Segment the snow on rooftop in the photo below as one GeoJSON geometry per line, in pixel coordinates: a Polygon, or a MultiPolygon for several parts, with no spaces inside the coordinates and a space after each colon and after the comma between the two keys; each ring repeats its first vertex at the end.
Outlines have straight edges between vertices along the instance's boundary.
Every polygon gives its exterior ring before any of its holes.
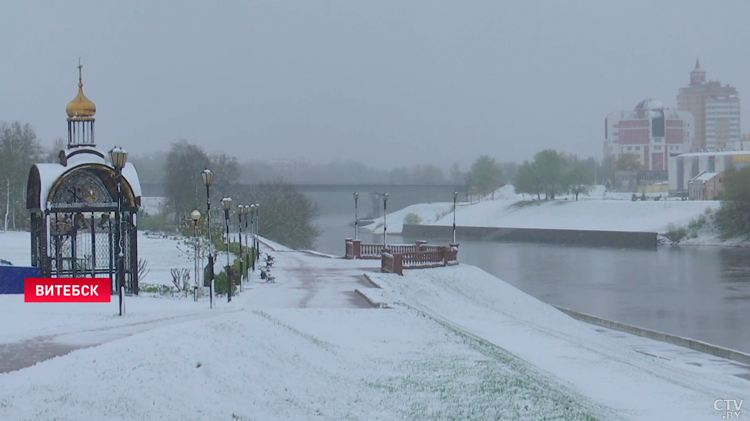
{"type": "Polygon", "coordinates": [[[664,108],[663,104],[659,101],[654,99],[644,99],[644,100],[638,103],[635,108],[637,110],[642,109],[651,110],[658,109],[662,109],[664,108]]]}
{"type": "MultiPolygon", "coordinates": [[[[70,157],[67,162],[67,166],[57,163],[39,163],[35,164],[40,176],[40,205],[42,210],[46,210],[47,206],[47,201],[51,189],[54,184],[63,174],[74,169],[79,166],[87,164],[97,164],[111,166],[97,153],[103,153],[92,148],[88,148],[95,152],[77,154],[70,157]]],[[[142,196],[142,191],[137,171],[132,163],[127,163],[122,172],[123,177],[130,186],[133,192],[135,197],[142,196]]]]}
{"type": "Polygon", "coordinates": [[[723,156],[746,155],[750,155],[750,151],[710,151],[696,152],[692,152],[684,153],[677,156],[681,157],[690,157],[713,156],[723,156]]]}
{"type": "Polygon", "coordinates": [[[692,179],[690,180],[693,181],[708,181],[715,177],[719,173],[711,172],[705,172],[705,171],[692,179]]]}

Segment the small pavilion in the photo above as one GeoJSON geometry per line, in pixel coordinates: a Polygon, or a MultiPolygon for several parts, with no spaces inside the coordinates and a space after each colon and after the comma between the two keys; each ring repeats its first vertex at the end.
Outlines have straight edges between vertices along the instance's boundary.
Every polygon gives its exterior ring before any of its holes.
{"type": "Polygon", "coordinates": [[[81,72],[82,67],[79,63],[79,94],[66,106],[68,134],[67,150],[60,150],[56,163],[37,163],[29,170],[26,207],[30,212],[31,246],[31,265],[40,268],[42,277],[110,277],[115,291],[118,243],[123,253],[123,281],[127,293],[138,293],[138,261],[136,220],[141,198],[141,190],[137,172],[134,166],[128,162],[119,172],[107,159],[106,154],[97,149],[94,134],[96,106],[84,95],[81,72]],[[121,197],[121,207],[118,213],[118,196],[121,197]],[[121,229],[117,229],[119,221],[121,229]]]}

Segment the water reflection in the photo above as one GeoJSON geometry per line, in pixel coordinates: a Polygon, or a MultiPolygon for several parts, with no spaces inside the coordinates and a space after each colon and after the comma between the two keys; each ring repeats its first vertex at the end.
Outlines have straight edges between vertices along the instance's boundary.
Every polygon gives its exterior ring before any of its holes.
{"type": "MultiPolygon", "coordinates": [[[[750,328],[746,322],[750,309],[750,250],[742,248],[698,247],[661,247],[656,250],[597,248],[521,243],[504,243],[473,241],[460,241],[460,262],[477,266],[545,302],[629,324],[696,339],[750,353],[750,328]]],[[[323,233],[317,244],[318,251],[343,255],[343,238],[354,235],[344,216],[318,220],[323,233]]],[[[359,236],[365,241],[382,242],[382,235],[367,234],[359,236]]],[[[411,243],[414,239],[389,235],[389,241],[411,243]]],[[[429,243],[444,243],[448,240],[433,240],[429,243]]]]}

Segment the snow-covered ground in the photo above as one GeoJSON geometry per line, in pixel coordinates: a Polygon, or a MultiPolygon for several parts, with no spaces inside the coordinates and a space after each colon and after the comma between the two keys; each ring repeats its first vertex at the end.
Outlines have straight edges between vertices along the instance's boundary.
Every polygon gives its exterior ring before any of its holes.
{"type": "MultiPolygon", "coordinates": [[[[646,231],[664,233],[670,224],[677,226],[685,225],[705,212],[707,208],[717,209],[721,203],[716,201],[648,200],[631,201],[631,193],[617,193],[605,192],[603,187],[599,186],[587,195],[581,195],[577,202],[573,196],[563,196],[554,201],[534,200],[529,195],[515,194],[512,186],[507,185],[496,192],[494,201],[490,197],[472,203],[462,202],[457,203],[455,219],[458,226],[595,230],[624,231],[646,231]]],[[[387,215],[387,233],[397,234],[402,231],[405,217],[411,213],[418,215],[424,225],[453,225],[453,203],[448,203],[416,204],[387,215]]],[[[383,222],[382,216],[365,228],[377,233],[382,232],[383,222]]],[[[659,194],[648,194],[651,199],[659,194]]]]}
{"type": "MultiPolygon", "coordinates": [[[[90,346],[18,371],[0,374],[0,420],[92,419],[267,420],[283,419],[462,420],[720,419],[724,414],[714,409],[715,399],[742,399],[750,394],[750,382],[703,365],[660,359],[638,352],[565,315],[473,266],[463,266],[406,272],[404,277],[378,273],[378,261],[350,261],[263,245],[276,258],[276,284],[260,283],[256,276],[230,304],[219,298],[211,311],[204,296],[199,302],[177,297],[130,297],[126,317],[117,317],[117,304],[24,304],[22,296],[0,296],[0,317],[6,321],[0,331],[0,351],[41,339],[54,343],[90,346]],[[389,306],[381,309],[368,308],[353,289],[389,306]],[[365,272],[383,289],[377,289],[364,278],[365,272]]],[[[174,242],[144,243],[149,259],[176,265],[180,258],[174,242]]],[[[0,257],[28,251],[28,233],[0,233],[0,257]]],[[[192,268],[192,260],[183,257],[184,268],[192,268]]]]}

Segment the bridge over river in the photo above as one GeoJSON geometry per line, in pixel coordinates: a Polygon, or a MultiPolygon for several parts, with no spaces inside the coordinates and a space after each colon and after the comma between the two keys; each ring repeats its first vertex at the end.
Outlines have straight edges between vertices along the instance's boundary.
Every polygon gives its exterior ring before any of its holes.
{"type": "MultiPolygon", "coordinates": [[[[352,193],[359,192],[359,206],[362,213],[361,217],[376,217],[381,215],[382,209],[381,193],[388,192],[388,212],[395,211],[417,203],[444,202],[450,202],[454,191],[458,191],[463,199],[467,191],[464,185],[450,184],[434,184],[430,185],[410,184],[364,183],[293,183],[292,185],[315,203],[322,214],[335,214],[352,213],[354,205],[352,193]]],[[[140,183],[144,197],[164,197],[164,191],[162,183],[140,183]]],[[[240,184],[237,189],[242,190],[250,189],[257,184],[240,184]]]]}

